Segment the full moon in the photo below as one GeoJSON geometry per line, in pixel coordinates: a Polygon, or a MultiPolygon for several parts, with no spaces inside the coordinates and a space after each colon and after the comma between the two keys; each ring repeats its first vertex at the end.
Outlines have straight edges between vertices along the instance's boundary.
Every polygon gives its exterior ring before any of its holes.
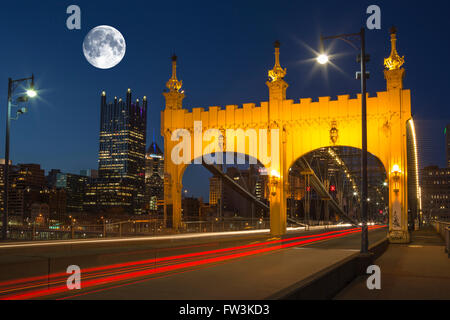
{"type": "Polygon", "coordinates": [[[126,48],[125,40],[121,33],[116,29],[110,26],[102,25],[94,28],[87,34],[83,42],[83,53],[88,62],[94,66],[101,69],[108,69],[117,65],[123,58],[125,54],[126,48]]]}

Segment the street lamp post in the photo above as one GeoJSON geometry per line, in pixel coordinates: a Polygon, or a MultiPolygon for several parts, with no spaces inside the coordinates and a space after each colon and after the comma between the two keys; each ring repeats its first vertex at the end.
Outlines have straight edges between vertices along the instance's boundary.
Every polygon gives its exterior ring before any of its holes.
{"type": "Polygon", "coordinates": [[[368,252],[368,238],[367,217],[368,205],[367,201],[368,195],[368,185],[367,162],[367,117],[366,94],[366,82],[368,75],[366,72],[366,63],[369,59],[369,56],[366,56],[365,47],[365,29],[362,27],[359,33],[335,35],[335,36],[320,37],[321,52],[317,59],[320,64],[326,64],[329,60],[323,49],[323,44],[324,40],[333,39],[339,39],[346,42],[355,48],[360,50],[360,55],[358,61],[360,64],[361,71],[357,73],[357,79],[361,81],[361,109],[362,119],[361,117],[362,125],[362,150],[361,161],[362,165],[361,170],[362,181],[361,196],[361,222],[362,226],[361,251],[364,254],[368,252]],[[360,43],[360,49],[354,43],[356,38],[360,43]]]}
{"type": "Polygon", "coordinates": [[[11,118],[11,111],[13,106],[17,107],[17,105],[13,105],[13,100],[14,92],[20,84],[25,83],[31,82],[30,87],[26,91],[26,95],[18,97],[16,100],[16,103],[27,102],[29,97],[33,98],[36,96],[36,92],[34,89],[34,74],[31,77],[14,80],[10,78],[8,80],[8,90],[7,107],[6,124],[5,147],[5,154],[4,177],[4,207],[2,221],[2,240],[7,240],[8,222],[8,208],[9,174],[10,129],[11,119],[17,119],[19,115],[27,112],[27,108],[20,108],[16,114],[16,118],[11,118]]]}

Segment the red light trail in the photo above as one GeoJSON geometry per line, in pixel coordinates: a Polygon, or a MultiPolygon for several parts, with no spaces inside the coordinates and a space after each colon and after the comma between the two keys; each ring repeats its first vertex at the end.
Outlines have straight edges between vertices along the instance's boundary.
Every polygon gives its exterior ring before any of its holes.
{"type": "MultiPolygon", "coordinates": [[[[360,227],[318,234],[294,237],[238,246],[184,254],[109,265],[82,269],[82,290],[96,286],[108,284],[159,274],[213,264],[273,251],[340,237],[360,232],[360,227]]],[[[0,295],[4,294],[0,299],[10,300],[15,299],[29,299],[64,293],[75,293],[68,289],[65,282],[69,275],[62,272],[53,274],[6,281],[0,283],[0,295]]],[[[370,230],[382,228],[385,226],[370,226],[370,230]]]]}

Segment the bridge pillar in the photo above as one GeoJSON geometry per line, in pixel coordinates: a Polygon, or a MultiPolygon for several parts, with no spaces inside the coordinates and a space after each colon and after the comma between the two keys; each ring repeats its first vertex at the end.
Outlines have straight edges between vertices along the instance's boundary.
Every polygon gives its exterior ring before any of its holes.
{"type": "MultiPolygon", "coordinates": [[[[183,165],[174,163],[169,154],[171,152],[175,145],[171,138],[172,133],[170,129],[166,130],[163,128],[167,127],[165,120],[165,115],[167,111],[169,115],[173,115],[171,113],[182,109],[182,102],[185,96],[183,91],[181,91],[182,81],[178,80],[176,72],[177,66],[177,58],[174,54],[172,57],[172,77],[166,82],[167,91],[163,93],[166,102],[165,109],[162,113],[161,120],[161,133],[164,137],[164,152],[167,154],[164,163],[165,168],[164,179],[164,224],[165,228],[172,228],[177,231],[181,225],[182,216],[181,209],[181,196],[182,182],[181,184],[183,165]]],[[[171,118],[168,119],[170,122],[171,118]]]]}
{"type": "Polygon", "coordinates": [[[397,112],[400,120],[394,123],[386,122],[384,126],[385,131],[390,135],[389,144],[390,150],[387,163],[387,172],[389,179],[389,232],[388,236],[391,243],[406,243],[410,242],[410,235],[408,229],[408,213],[407,180],[407,143],[406,138],[407,122],[411,116],[409,104],[403,95],[403,79],[406,71],[401,67],[404,63],[404,57],[399,56],[396,49],[396,30],[393,26],[391,30],[391,54],[384,62],[386,69],[384,73],[387,85],[387,100],[392,111],[397,112]]]}
{"type": "MultiPolygon", "coordinates": [[[[286,148],[286,132],[284,129],[279,131],[278,139],[274,140],[270,139],[271,152],[278,152],[278,156],[271,154],[271,162],[269,170],[269,187],[270,217],[270,224],[271,234],[274,236],[280,236],[286,234],[287,220],[287,199],[289,192],[289,172],[286,166],[286,158],[285,154],[286,148]],[[273,142],[278,145],[272,146],[273,142]]],[[[273,134],[273,130],[279,129],[276,124],[272,124],[271,129],[271,135],[273,134]]],[[[271,106],[276,106],[282,102],[276,101],[271,101],[271,106]]]]}
{"type": "Polygon", "coordinates": [[[273,170],[269,180],[270,192],[269,200],[270,202],[270,225],[271,235],[276,236],[280,236],[286,234],[287,220],[287,190],[286,188],[288,184],[285,180],[287,180],[287,175],[278,175],[278,171],[275,169],[271,169],[273,170]]]}
{"type": "Polygon", "coordinates": [[[270,143],[271,156],[269,177],[270,193],[269,202],[270,200],[270,222],[271,234],[274,236],[280,236],[286,233],[287,219],[287,199],[289,183],[289,174],[286,167],[286,130],[279,118],[279,114],[282,112],[283,102],[286,98],[286,90],[288,85],[283,79],[286,74],[286,70],[281,67],[279,58],[280,52],[280,44],[277,40],[274,44],[274,49],[275,63],[273,68],[268,71],[268,75],[269,81],[265,82],[269,90],[269,101],[267,118],[271,136],[270,143]],[[274,130],[278,130],[278,139],[272,140],[272,135],[274,130]]]}

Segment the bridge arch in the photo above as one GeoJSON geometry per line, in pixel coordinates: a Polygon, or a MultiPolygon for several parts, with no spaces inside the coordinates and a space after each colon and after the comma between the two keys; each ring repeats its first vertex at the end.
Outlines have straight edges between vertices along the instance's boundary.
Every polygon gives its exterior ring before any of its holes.
{"type": "MultiPolygon", "coordinates": [[[[345,146],[330,145],[309,152],[294,161],[288,169],[287,214],[293,222],[302,222],[308,224],[316,224],[318,219],[326,224],[332,220],[333,215],[344,221],[360,221],[360,191],[361,173],[360,169],[361,157],[361,149],[345,146]]],[[[369,220],[383,222],[388,210],[388,191],[387,172],[381,160],[372,154],[368,153],[369,183],[369,220]]]]}
{"type": "MultiPolygon", "coordinates": [[[[187,196],[198,193],[199,184],[204,188],[209,185],[209,194],[204,196],[205,202],[209,202],[209,207],[204,209],[210,214],[203,215],[201,220],[208,218],[219,219],[216,221],[223,221],[223,219],[234,218],[245,219],[255,221],[260,218],[268,218],[268,207],[266,199],[267,192],[265,187],[265,183],[267,178],[267,172],[265,167],[259,160],[249,161],[250,156],[234,153],[227,153],[224,157],[232,157],[236,160],[240,156],[245,156],[245,161],[239,164],[235,161],[235,164],[209,165],[205,163],[199,165],[194,163],[183,165],[182,174],[182,195],[187,196]],[[201,172],[202,176],[197,178],[195,182],[192,181],[193,174],[197,177],[201,172]],[[190,175],[190,181],[186,181],[186,174],[190,175]],[[193,187],[198,189],[191,193],[193,187]]],[[[183,210],[182,222],[184,225],[187,216],[183,210]]]]}
{"type": "MultiPolygon", "coordinates": [[[[269,171],[271,233],[276,236],[286,233],[286,216],[287,180],[289,168],[295,160],[313,150],[331,145],[336,146],[348,146],[361,149],[361,94],[352,99],[349,95],[340,95],[334,100],[329,97],[320,97],[316,100],[305,98],[296,101],[285,98],[288,85],[285,81],[286,69],[281,67],[279,57],[279,42],[275,42],[275,65],[268,73],[269,79],[266,83],[269,93],[269,100],[259,104],[247,103],[240,107],[231,104],[225,107],[193,108],[191,112],[183,108],[184,91],[181,90],[182,83],[176,77],[176,56],[172,58],[172,76],[166,84],[168,91],[164,92],[166,104],[161,117],[161,133],[164,138],[164,149],[166,153],[165,172],[165,212],[173,212],[173,228],[178,228],[181,205],[181,180],[184,169],[183,164],[171,161],[170,155],[179,142],[172,139],[173,132],[180,129],[185,133],[189,132],[189,151],[193,154],[204,154],[205,148],[194,143],[195,137],[211,130],[225,133],[228,129],[258,130],[257,139],[258,154],[263,148],[270,151],[270,161],[260,158],[269,171]],[[198,121],[202,123],[201,129],[195,126],[198,121]],[[259,132],[266,132],[266,141],[263,133],[260,137],[259,132]]],[[[395,48],[396,37],[394,32],[391,36],[392,49],[390,58],[385,59],[386,90],[367,97],[367,135],[368,151],[381,160],[387,172],[389,185],[389,237],[392,242],[409,242],[407,214],[408,210],[407,185],[408,172],[407,163],[407,123],[411,116],[411,99],[410,90],[403,89],[404,70],[401,63],[392,63],[399,57],[395,48]]],[[[244,153],[250,153],[255,144],[248,144],[244,153]]]]}

